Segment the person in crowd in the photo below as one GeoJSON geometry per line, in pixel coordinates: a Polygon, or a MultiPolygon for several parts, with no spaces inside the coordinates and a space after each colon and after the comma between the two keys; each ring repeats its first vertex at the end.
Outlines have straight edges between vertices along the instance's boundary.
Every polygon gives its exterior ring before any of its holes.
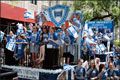
{"type": "Polygon", "coordinates": [[[92,60],[90,60],[89,67],[86,73],[86,75],[88,79],[89,80],[94,78],[95,79],[96,79],[99,73],[99,70],[97,70],[94,59],[92,60]]]}
{"type": "MultiPolygon", "coordinates": [[[[23,28],[23,34],[22,32],[23,38],[24,40],[29,43],[30,37],[28,33],[27,34],[27,30],[25,26],[23,28]]],[[[26,44],[24,50],[24,64],[28,63],[26,62],[27,60],[27,55],[29,47],[29,44],[26,44]],[[26,52],[27,50],[27,54],[26,52]]]]}
{"type": "Polygon", "coordinates": [[[84,67],[82,67],[83,61],[82,59],[78,59],[78,63],[77,66],[74,67],[74,74],[75,80],[85,80],[85,74],[86,72],[84,67]]]}
{"type": "Polygon", "coordinates": [[[107,74],[105,65],[103,65],[103,67],[101,71],[97,77],[97,79],[102,80],[106,80],[107,78],[107,74]]]}
{"type": "Polygon", "coordinates": [[[94,41],[97,43],[98,43],[98,31],[95,31],[94,35],[93,36],[94,41]]]}
{"type": "Polygon", "coordinates": [[[116,77],[115,75],[116,79],[120,80],[120,62],[118,66],[117,64],[116,70],[117,74],[116,77]]]}
{"type": "Polygon", "coordinates": [[[117,66],[118,64],[119,66],[120,62],[120,54],[118,53],[117,52],[117,57],[115,58],[114,63],[115,69],[117,66]]]}
{"type": "Polygon", "coordinates": [[[59,45],[59,50],[60,50],[59,52],[60,62],[61,67],[63,63],[64,64],[62,56],[63,56],[63,50],[64,52],[63,48],[64,49],[63,45],[64,47],[64,40],[66,28],[66,25],[64,24],[63,23],[60,30],[59,28],[56,32],[56,33],[58,37],[58,42],[60,46],[59,45]]]}
{"type": "MultiPolygon", "coordinates": [[[[24,50],[26,42],[26,40],[24,38],[24,34],[20,34],[20,36],[19,36],[17,41],[16,42],[17,46],[16,44],[16,51],[17,57],[19,61],[20,65],[23,65],[24,59],[24,50]]],[[[15,55],[15,54],[14,53],[14,55],[15,55]]]]}
{"type": "Polygon", "coordinates": [[[43,64],[42,63],[45,58],[45,46],[48,42],[48,27],[47,26],[43,26],[41,35],[40,36],[40,55],[38,59],[36,61],[38,65],[39,63],[41,68],[43,64]]]}
{"type": "Polygon", "coordinates": [[[107,70],[107,79],[113,80],[118,78],[115,76],[117,76],[117,72],[114,68],[114,66],[113,62],[110,62],[110,63],[107,70]]]}
{"type": "Polygon", "coordinates": [[[63,61],[65,65],[65,60],[68,65],[69,63],[71,54],[70,51],[70,40],[69,33],[66,29],[64,40],[64,48],[63,61]]]}
{"type": "Polygon", "coordinates": [[[84,61],[88,59],[89,56],[88,55],[89,51],[88,50],[86,39],[87,39],[87,35],[86,33],[83,37],[82,41],[81,41],[82,53],[82,57],[84,61]]]}
{"type": "Polygon", "coordinates": [[[58,37],[56,33],[55,32],[55,28],[51,26],[49,27],[48,38],[48,44],[54,45],[53,46],[53,48],[57,48],[59,44],[57,40],[58,40],[58,37]]]}
{"type": "MultiPolygon", "coordinates": [[[[11,51],[6,48],[5,49],[5,64],[8,65],[15,65],[16,63],[14,57],[13,59],[14,52],[11,51]]],[[[15,38],[14,37],[13,31],[10,31],[8,35],[7,36],[6,40],[7,44],[9,42],[14,42],[15,38]]]]}
{"type": "Polygon", "coordinates": [[[31,36],[33,24],[32,23],[28,23],[30,24],[27,26],[27,32],[29,36],[31,36]]]}
{"type": "Polygon", "coordinates": [[[95,57],[96,51],[96,43],[92,42],[94,43],[90,43],[89,50],[89,60],[92,59],[96,58],[95,57]]]}
{"type": "Polygon", "coordinates": [[[31,35],[30,44],[30,53],[32,53],[32,54],[33,67],[36,67],[37,66],[35,62],[36,58],[37,59],[39,51],[39,46],[38,42],[39,44],[39,39],[40,39],[39,35],[37,31],[38,31],[36,26],[34,26],[33,29],[33,31],[31,35]]]}

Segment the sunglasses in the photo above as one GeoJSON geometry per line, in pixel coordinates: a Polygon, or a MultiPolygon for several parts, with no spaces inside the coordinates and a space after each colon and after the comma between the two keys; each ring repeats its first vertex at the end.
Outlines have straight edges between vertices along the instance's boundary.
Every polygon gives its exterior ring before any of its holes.
{"type": "Polygon", "coordinates": [[[94,63],[89,63],[92,64],[96,64],[94,63]]]}

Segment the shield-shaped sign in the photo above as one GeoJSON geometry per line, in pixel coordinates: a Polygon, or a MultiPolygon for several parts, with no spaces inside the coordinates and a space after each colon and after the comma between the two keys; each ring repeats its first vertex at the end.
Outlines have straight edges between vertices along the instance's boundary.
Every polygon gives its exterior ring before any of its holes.
{"type": "Polygon", "coordinates": [[[48,13],[51,20],[57,27],[59,27],[65,22],[69,12],[69,7],[64,5],[58,5],[48,8],[48,13]]]}

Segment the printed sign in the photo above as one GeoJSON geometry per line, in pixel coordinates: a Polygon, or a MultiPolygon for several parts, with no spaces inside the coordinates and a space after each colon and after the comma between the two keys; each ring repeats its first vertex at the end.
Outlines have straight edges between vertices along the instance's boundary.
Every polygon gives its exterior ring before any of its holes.
{"type": "Polygon", "coordinates": [[[11,51],[14,51],[16,43],[14,42],[8,42],[6,46],[7,49],[11,51]]]}
{"type": "Polygon", "coordinates": [[[58,5],[48,8],[48,13],[51,20],[57,27],[59,27],[65,22],[69,12],[69,7],[64,5],[58,5]]]}

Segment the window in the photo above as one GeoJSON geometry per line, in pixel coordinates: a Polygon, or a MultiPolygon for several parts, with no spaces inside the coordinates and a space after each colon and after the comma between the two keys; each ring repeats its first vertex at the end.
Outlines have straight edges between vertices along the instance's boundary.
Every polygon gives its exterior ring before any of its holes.
{"type": "Polygon", "coordinates": [[[31,0],[31,3],[37,5],[37,0],[31,0]]]}

